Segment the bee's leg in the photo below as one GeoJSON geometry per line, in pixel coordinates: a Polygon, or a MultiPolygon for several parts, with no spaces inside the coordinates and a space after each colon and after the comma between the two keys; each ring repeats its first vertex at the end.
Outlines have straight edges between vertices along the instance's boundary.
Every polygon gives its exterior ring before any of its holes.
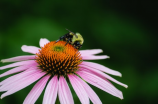
{"type": "Polygon", "coordinates": [[[83,46],[81,45],[79,45],[78,48],[79,49],[83,46]]]}
{"type": "Polygon", "coordinates": [[[64,45],[66,46],[69,42],[68,42],[64,45]]]}
{"type": "Polygon", "coordinates": [[[74,48],[79,49],[81,48],[81,45],[77,45],[79,46],[74,46],[74,48]]]}
{"type": "Polygon", "coordinates": [[[68,43],[71,43],[71,39],[69,37],[66,41],[65,47],[68,43]]]}
{"type": "Polygon", "coordinates": [[[78,46],[74,46],[74,48],[78,49],[78,46]]]}
{"type": "Polygon", "coordinates": [[[56,42],[56,43],[61,40],[65,38],[65,34],[64,36],[61,36],[56,42]]]}
{"type": "Polygon", "coordinates": [[[75,41],[73,45],[74,47],[74,48],[78,49],[82,46],[79,41],[75,41]]]}

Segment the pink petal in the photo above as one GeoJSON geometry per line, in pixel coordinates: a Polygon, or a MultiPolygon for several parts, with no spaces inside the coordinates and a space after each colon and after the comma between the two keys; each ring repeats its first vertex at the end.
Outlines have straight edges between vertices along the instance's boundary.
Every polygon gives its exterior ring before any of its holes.
{"type": "Polygon", "coordinates": [[[94,72],[93,72],[90,70],[83,68],[78,69],[81,71],[85,71],[89,73],[93,74],[103,79],[108,82],[112,85],[112,84],[109,80],[104,77],[100,76],[94,72]]]}
{"type": "Polygon", "coordinates": [[[28,46],[24,45],[21,47],[22,51],[30,53],[35,54],[39,52],[40,48],[33,46],[28,46]]]}
{"type": "Polygon", "coordinates": [[[29,61],[24,61],[18,62],[4,66],[0,67],[0,70],[9,68],[23,65],[28,65],[29,64],[36,63],[35,60],[27,60],[29,61]]]}
{"type": "Polygon", "coordinates": [[[93,90],[86,82],[81,79],[77,77],[80,82],[86,91],[93,104],[102,104],[101,100],[99,98],[95,92],[93,90]]]}
{"type": "Polygon", "coordinates": [[[44,73],[36,73],[36,74],[31,76],[25,80],[23,81],[24,80],[19,81],[19,83],[15,86],[14,86],[9,90],[1,95],[1,99],[16,92],[28,86],[39,79],[40,78],[46,74],[44,73]]]}
{"type": "Polygon", "coordinates": [[[34,64],[25,65],[21,66],[11,69],[4,73],[0,75],[0,77],[2,77],[15,73],[23,71],[33,66],[37,66],[37,63],[32,63],[34,64]]]}
{"type": "Polygon", "coordinates": [[[110,69],[100,64],[96,63],[83,61],[80,65],[81,67],[88,68],[93,68],[93,70],[99,70],[112,75],[119,76],[121,77],[122,76],[120,72],[110,69]]]}
{"type": "Polygon", "coordinates": [[[121,99],[123,99],[123,97],[122,92],[117,89],[111,84],[103,79],[97,76],[87,72],[83,71],[78,71],[77,74],[81,76],[84,80],[93,85],[101,89],[106,92],[108,92],[108,93],[121,99]]]}
{"type": "Polygon", "coordinates": [[[3,85],[0,87],[0,91],[6,91],[10,89],[12,89],[13,86],[17,86],[18,83],[16,83],[22,80],[25,80],[31,76],[35,74],[40,72],[40,69],[39,71],[36,67],[36,69],[32,68],[29,68],[29,69],[25,71],[18,74],[12,76],[6,79],[1,82],[0,81],[0,85],[3,85]]]}
{"type": "Polygon", "coordinates": [[[86,56],[91,55],[102,53],[104,51],[101,49],[93,49],[89,50],[82,50],[78,51],[80,52],[82,56],[86,56]]]}
{"type": "Polygon", "coordinates": [[[39,43],[40,45],[40,47],[44,47],[44,45],[50,42],[49,40],[45,38],[41,38],[39,43]]]}
{"type": "MultiPolygon", "coordinates": [[[[104,79],[105,78],[110,80],[126,88],[129,87],[127,85],[120,82],[116,80],[110,76],[98,70],[97,70],[90,68],[84,68],[84,71],[86,71],[92,74],[94,74],[98,76],[99,77],[103,78],[104,79]]],[[[82,68],[81,69],[82,71],[82,68]]]]}
{"type": "Polygon", "coordinates": [[[54,76],[50,81],[47,86],[47,87],[45,91],[43,102],[43,104],[55,104],[56,98],[57,98],[58,84],[58,80],[57,76],[54,76]]]}
{"type": "Polygon", "coordinates": [[[64,77],[62,76],[60,76],[59,81],[59,91],[58,89],[59,99],[61,104],[74,104],[73,98],[71,92],[67,83],[64,77]]]}
{"type": "Polygon", "coordinates": [[[35,55],[27,55],[23,56],[19,56],[11,58],[5,59],[3,59],[0,61],[4,63],[5,62],[10,62],[21,61],[26,60],[35,59],[35,55]]]}
{"type": "Polygon", "coordinates": [[[74,89],[82,104],[89,104],[90,103],[89,100],[88,96],[84,88],[80,82],[79,77],[78,79],[76,75],[68,75],[68,76],[73,87],[73,89],[74,89]]]}
{"type": "Polygon", "coordinates": [[[24,101],[23,104],[34,104],[38,98],[41,94],[50,76],[46,75],[48,76],[43,77],[41,80],[36,83],[36,84],[27,96],[24,101]]]}
{"type": "Polygon", "coordinates": [[[102,59],[106,59],[110,57],[106,55],[93,56],[95,55],[83,56],[81,55],[83,60],[93,60],[102,59]]]}

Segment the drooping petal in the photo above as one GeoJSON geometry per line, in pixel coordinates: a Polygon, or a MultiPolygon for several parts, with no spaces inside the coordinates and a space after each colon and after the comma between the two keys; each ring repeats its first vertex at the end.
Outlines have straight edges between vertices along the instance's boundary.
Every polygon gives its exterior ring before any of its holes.
{"type": "Polygon", "coordinates": [[[80,52],[82,56],[86,56],[98,54],[103,52],[103,50],[101,49],[93,49],[89,50],[82,50],[78,51],[80,52]]]}
{"type": "Polygon", "coordinates": [[[27,79],[31,76],[35,74],[37,74],[41,71],[36,68],[37,69],[32,68],[29,68],[29,69],[25,71],[18,74],[12,76],[6,79],[1,82],[0,83],[1,87],[0,85],[0,91],[6,91],[13,88],[13,86],[17,86],[18,82],[23,81],[25,81],[27,79]]]}
{"type": "Polygon", "coordinates": [[[44,45],[50,42],[49,40],[45,38],[41,38],[39,43],[40,45],[40,47],[44,47],[44,45]]]}
{"type": "Polygon", "coordinates": [[[108,75],[98,70],[95,70],[91,68],[82,68],[80,69],[88,72],[89,72],[89,73],[97,75],[98,77],[105,78],[118,84],[126,88],[129,87],[127,85],[120,82],[108,75]]]}
{"type": "Polygon", "coordinates": [[[93,68],[95,70],[96,69],[104,72],[112,75],[119,76],[121,77],[122,76],[120,72],[113,70],[102,65],[97,63],[89,62],[83,61],[80,65],[81,67],[88,68],[93,68]]]}
{"type": "Polygon", "coordinates": [[[45,91],[43,100],[43,104],[55,104],[56,98],[57,98],[58,86],[58,80],[57,76],[54,76],[50,81],[47,86],[45,91]]]}
{"type": "Polygon", "coordinates": [[[24,101],[23,104],[34,104],[38,98],[41,94],[50,76],[46,75],[48,76],[43,77],[41,80],[36,83],[36,84],[27,96],[24,101]]]}
{"type": "Polygon", "coordinates": [[[62,76],[60,76],[59,81],[59,91],[58,89],[59,99],[61,104],[74,104],[73,98],[71,92],[67,83],[64,77],[62,76]]]}
{"type": "Polygon", "coordinates": [[[68,76],[73,87],[73,89],[74,89],[82,104],[89,104],[90,103],[89,100],[88,96],[84,88],[78,79],[76,75],[68,75],[68,76]]]}
{"type": "Polygon", "coordinates": [[[11,74],[23,71],[33,66],[37,66],[37,63],[31,63],[33,64],[25,65],[17,67],[14,68],[9,70],[6,72],[2,74],[0,74],[0,78],[11,74]]]}
{"type": "Polygon", "coordinates": [[[20,66],[7,71],[8,72],[6,72],[2,74],[0,74],[0,78],[11,74],[23,71],[27,69],[27,65],[23,65],[25,66],[20,66]]]}
{"type": "Polygon", "coordinates": [[[11,58],[6,59],[2,59],[1,62],[5,63],[6,62],[10,62],[21,61],[26,60],[35,59],[35,55],[26,55],[24,56],[19,56],[11,58]]]}
{"type": "Polygon", "coordinates": [[[81,54],[82,59],[85,60],[93,60],[102,59],[106,59],[110,57],[106,55],[102,55],[94,56],[95,55],[83,56],[81,54]]]}
{"type": "Polygon", "coordinates": [[[44,73],[37,73],[39,74],[35,74],[33,75],[29,78],[24,81],[20,81],[20,85],[18,81],[18,84],[15,86],[14,86],[9,90],[1,95],[1,99],[16,92],[26,87],[34,82],[46,74],[44,73]],[[18,86],[17,87],[17,85],[18,85],[18,86]]]}
{"type": "Polygon", "coordinates": [[[86,82],[81,79],[77,77],[78,78],[78,82],[79,80],[80,82],[84,88],[87,93],[93,104],[102,104],[101,100],[99,98],[95,92],[93,90],[86,82]]]}
{"type": "Polygon", "coordinates": [[[111,84],[103,79],[93,74],[83,71],[78,71],[77,74],[81,76],[84,80],[93,85],[101,89],[106,92],[108,92],[108,93],[121,99],[123,99],[123,96],[121,91],[120,91],[111,84]]]}
{"type": "Polygon", "coordinates": [[[38,53],[40,48],[33,46],[31,46],[23,45],[21,48],[23,52],[26,52],[34,54],[38,53]]]}
{"type": "Polygon", "coordinates": [[[36,63],[35,60],[29,60],[27,61],[22,61],[14,63],[4,66],[0,67],[0,71],[1,70],[14,67],[24,65],[28,65],[34,63],[36,63]]]}

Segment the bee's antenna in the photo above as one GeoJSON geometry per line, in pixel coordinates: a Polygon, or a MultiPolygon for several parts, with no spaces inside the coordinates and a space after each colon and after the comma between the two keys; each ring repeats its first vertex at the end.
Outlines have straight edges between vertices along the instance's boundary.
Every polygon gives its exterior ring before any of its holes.
{"type": "Polygon", "coordinates": [[[70,32],[71,33],[76,36],[77,39],[79,37],[71,31],[66,28],[66,30],[70,32]]]}

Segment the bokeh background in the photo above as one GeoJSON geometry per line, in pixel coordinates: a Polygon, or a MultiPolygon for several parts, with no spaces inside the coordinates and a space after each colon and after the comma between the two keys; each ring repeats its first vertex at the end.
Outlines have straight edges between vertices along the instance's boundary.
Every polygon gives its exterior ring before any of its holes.
{"type": "MultiPolygon", "coordinates": [[[[114,83],[115,86],[123,92],[124,97],[123,101],[97,88],[92,86],[92,87],[98,95],[104,104],[130,104],[137,103],[152,104],[157,102],[158,92],[158,57],[157,53],[158,51],[157,47],[158,43],[158,33],[157,29],[158,25],[158,2],[153,0],[85,0],[16,0],[0,0],[0,59],[3,59],[21,55],[25,55],[29,54],[21,51],[21,45],[28,45],[39,46],[39,38],[46,38],[52,41],[56,40],[67,32],[65,29],[66,28],[74,32],[80,32],[84,38],[84,43],[82,49],[103,49],[103,54],[109,55],[110,59],[105,60],[101,60],[93,61],[102,64],[110,68],[122,72],[122,78],[113,76],[113,77],[129,86],[127,89],[114,83]]],[[[0,104],[8,104],[12,103],[17,104],[22,104],[25,98],[35,83],[18,92],[5,98],[0,100],[0,104]]],[[[79,100],[72,89],[74,100],[75,98],[75,104],[80,104],[79,100]]],[[[36,103],[41,104],[43,97],[43,93],[36,103]]],[[[0,78],[0,82],[1,81],[9,76],[0,78]]],[[[5,70],[1,70],[0,73],[7,71],[5,70]]],[[[6,64],[0,63],[0,67],[1,66],[6,64]]]]}

